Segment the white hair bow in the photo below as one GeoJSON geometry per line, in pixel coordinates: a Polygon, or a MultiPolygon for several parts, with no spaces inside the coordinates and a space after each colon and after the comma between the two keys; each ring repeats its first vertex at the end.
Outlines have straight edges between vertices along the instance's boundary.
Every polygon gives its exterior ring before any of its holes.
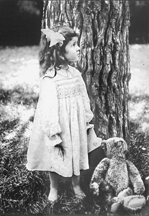
{"type": "Polygon", "coordinates": [[[50,41],[50,46],[48,47],[51,47],[56,44],[57,44],[58,42],[61,47],[63,45],[63,41],[66,39],[64,37],[61,33],[57,32],[52,31],[54,30],[46,29],[42,29],[40,30],[44,33],[42,34],[45,34],[48,41],[50,41]]]}

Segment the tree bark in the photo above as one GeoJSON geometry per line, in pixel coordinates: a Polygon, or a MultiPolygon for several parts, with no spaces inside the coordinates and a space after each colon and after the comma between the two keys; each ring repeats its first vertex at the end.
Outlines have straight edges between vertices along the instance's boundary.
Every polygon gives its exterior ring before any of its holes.
{"type": "Polygon", "coordinates": [[[129,89],[128,87],[130,78],[129,57],[129,30],[128,32],[129,24],[129,2],[126,0],[50,0],[47,8],[48,20],[48,27],[51,28],[56,29],[61,25],[68,25],[76,30],[79,34],[79,42],[81,49],[81,57],[77,66],[81,72],[86,84],[91,103],[91,107],[94,114],[93,122],[95,126],[95,130],[98,136],[105,139],[115,136],[124,137],[128,142],[129,134],[129,128],[128,121],[129,117],[128,108],[128,103],[129,89]]]}
{"type": "Polygon", "coordinates": [[[47,27],[47,13],[48,9],[47,11],[48,3],[50,1],[46,0],[43,0],[43,11],[42,15],[43,13],[42,18],[41,28],[43,29],[47,27]]]}

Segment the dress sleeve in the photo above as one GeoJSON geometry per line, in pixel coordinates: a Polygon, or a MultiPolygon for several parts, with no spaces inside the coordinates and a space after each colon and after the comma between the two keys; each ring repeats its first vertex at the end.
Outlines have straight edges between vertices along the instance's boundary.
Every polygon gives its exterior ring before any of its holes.
{"type": "Polygon", "coordinates": [[[86,114],[86,122],[87,124],[92,120],[93,116],[93,112],[91,111],[90,102],[87,91],[85,83],[80,73],[79,76],[81,91],[83,100],[86,114]]]}
{"type": "Polygon", "coordinates": [[[59,135],[61,132],[60,123],[59,125],[58,108],[58,103],[56,87],[55,83],[53,79],[53,78],[46,77],[41,80],[41,84],[39,98],[38,104],[37,108],[40,116],[41,125],[42,129],[47,136],[48,136],[51,141],[53,146],[54,146],[62,142],[62,141],[59,135]]]}

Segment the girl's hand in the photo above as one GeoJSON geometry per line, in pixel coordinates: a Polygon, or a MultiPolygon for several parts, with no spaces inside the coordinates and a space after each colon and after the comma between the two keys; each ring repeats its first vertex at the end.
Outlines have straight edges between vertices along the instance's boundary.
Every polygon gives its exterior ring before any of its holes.
{"type": "Polygon", "coordinates": [[[62,143],[55,145],[56,146],[54,147],[59,149],[59,154],[64,157],[65,150],[64,149],[61,144],[62,143]]]}

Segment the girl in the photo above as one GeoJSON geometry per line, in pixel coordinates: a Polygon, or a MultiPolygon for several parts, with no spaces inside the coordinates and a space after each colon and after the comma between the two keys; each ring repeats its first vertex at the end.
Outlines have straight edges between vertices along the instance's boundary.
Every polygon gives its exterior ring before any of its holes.
{"type": "Polygon", "coordinates": [[[27,156],[27,168],[32,171],[34,170],[49,171],[50,179],[50,191],[48,199],[51,202],[58,200],[58,180],[60,176],[67,177],[72,177],[72,183],[74,191],[76,197],[81,199],[85,197],[85,195],[80,186],[80,170],[85,170],[89,168],[88,161],[87,133],[86,131],[89,123],[93,117],[93,114],[90,108],[90,104],[85,85],[83,80],[79,71],[69,65],[69,62],[74,62],[78,60],[80,49],[77,44],[78,36],[73,30],[68,27],[61,27],[57,33],[50,30],[43,30],[47,38],[43,47],[43,55],[41,56],[40,63],[43,74],[41,81],[40,93],[35,115],[32,132],[30,139],[27,156]]]}

